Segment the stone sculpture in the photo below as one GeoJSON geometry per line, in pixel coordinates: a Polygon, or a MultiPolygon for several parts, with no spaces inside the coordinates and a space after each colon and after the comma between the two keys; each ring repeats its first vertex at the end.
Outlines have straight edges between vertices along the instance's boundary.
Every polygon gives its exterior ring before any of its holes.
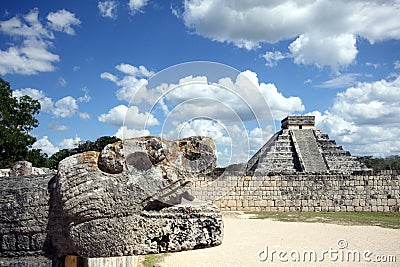
{"type": "Polygon", "coordinates": [[[211,171],[216,165],[215,146],[212,140],[206,137],[194,137],[173,141],[168,141],[154,136],[124,140],[107,146],[100,152],[87,152],[69,157],[60,162],[57,173],[54,177],[50,175],[0,178],[1,190],[0,201],[2,205],[0,219],[2,248],[0,252],[0,257],[15,257],[45,254],[49,257],[61,257],[67,255],[77,255],[83,257],[107,257],[178,251],[215,246],[221,244],[223,236],[223,224],[219,209],[214,205],[200,202],[187,193],[191,177],[211,171]],[[43,186],[49,177],[48,192],[43,186]]]}

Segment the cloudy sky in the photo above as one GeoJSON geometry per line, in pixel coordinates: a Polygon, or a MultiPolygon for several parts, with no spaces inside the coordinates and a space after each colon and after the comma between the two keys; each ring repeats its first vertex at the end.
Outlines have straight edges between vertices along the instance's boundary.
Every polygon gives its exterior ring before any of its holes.
{"type": "Polygon", "coordinates": [[[336,0],[277,1],[203,0],[158,1],[154,0],[82,1],[78,4],[72,1],[15,1],[7,0],[0,3],[0,77],[10,82],[15,96],[28,95],[41,101],[40,126],[32,132],[39,140],[34,145],[50,155],[63,148],[70,148],[83,140],[94,140],[103,135],[115,135],[125,138],[151,134],[173,139],[193,135],[209,135],[217,142],[220,165],[246,161],[280,126],[280,120],[289,115],[316,115],[317,126],[355,155],[387,156],[400,153],[400,0],[336,0]]]}

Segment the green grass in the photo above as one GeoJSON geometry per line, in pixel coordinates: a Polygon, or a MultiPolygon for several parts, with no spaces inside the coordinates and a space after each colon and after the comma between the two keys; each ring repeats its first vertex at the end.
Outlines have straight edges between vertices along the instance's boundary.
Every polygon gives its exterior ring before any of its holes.
{"type": "Polygon", "coordinates": [[[345,225],[358,225],[379,226],[389,228],[400,229],[400,212],[266,212],[250,211],[246,214],[255,214],[257,219],[271,219],[288,222],[317,222],[338,224],[345,225]]]}
{"type": "Polygon", "coordinates": [[[168,253],[164,253],[162,254],[149,254],[145,256],[145,259],[142,264],[143,267],[153,267],[155,264],[160,263],[164,260],[162,259],[170,254],[168,253]]]}

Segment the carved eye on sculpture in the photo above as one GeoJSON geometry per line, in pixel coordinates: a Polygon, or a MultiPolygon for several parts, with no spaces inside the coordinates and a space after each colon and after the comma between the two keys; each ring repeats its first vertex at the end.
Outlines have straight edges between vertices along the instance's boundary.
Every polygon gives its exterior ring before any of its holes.
{"type": "Polygon", "coordinates": [[[140,171],[146,171],[152,168],[153,165],[151,161],[146,152],[144,152],[138,151],[128,155],[126,159],[126,164],[140,171]]]}

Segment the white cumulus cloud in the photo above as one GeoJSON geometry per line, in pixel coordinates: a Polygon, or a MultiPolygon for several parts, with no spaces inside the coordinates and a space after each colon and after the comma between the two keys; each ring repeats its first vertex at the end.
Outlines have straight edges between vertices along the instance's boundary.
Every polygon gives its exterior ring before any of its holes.
{"type": "Polygon", "coordinates": [[[63,149],[71,149],[77,147],[81,141],[82,141],[80,137],[76,136],[75,138],[67,138],[62,140],[59,144],[60,148],[63,149]]]}
{"type": "Polygon", "coordinates": [[[308,34],[301,34],[295,41],[290,44],[289,49],[291,52],[295,63],[307,65],[317,65],[318,67],[329,66],[336,70],[338,70],[340,66],[345,66],[351,64],[356,58],[358,51],[356,47],[356,39],[354,35],[350,34],[342,34],[338,36],[319,37],[308,34]]]}
{"type": "Polygon", "coordinates": [[[149,136],[151,132],[146,129],[141,129],[141,130],[129,128],[125,126],[123,126],[119,128],[115,135],[118,138],[123,139],[134,138],[136,137],[149,136]]]}
{"type": "Polygon", "coordinates": [[[332,137],[337,140],[339,144],[344,144],[345,148],[356,154],[364,154],[378,156],[386,156],[400,153],[400,142],[398,137],[400,133],[400,77],[392,81],[384,80],[360,83],[343,91],[338,93],[332,106],[323,113],[316,111],[309,114],[316,116],[316,124],[332,137]]]}
{"type": "Polygon", "coordinates": [[[199,119],[197,120],[193,120],[188,122],[182,123],[177,127],[177,132],[178,136],[173,137],[170,139],[175,139],[188,137],[193,136],[207,136],[212,137],[215,143],[221,145],[231,145],[231,139],[229,135],[228,129],[225,129],[223,125],[220,124],[216,121],[205,119],[199,119]]]}
{"type": "MultiPolygon", "coordinates": [[[[71,96],[67,96],[58,100],[54,102],[52,98],[47,97],[43,91],[37,89],[29,88],[22,88],[24,89],[14,90],[13,92],[13,96],[18,98],[22,96],[27,95],[36,100],[38,100],[41,105],[41,111],[53,114],[56,118],[57,117],[65,118],[74,116],[79,110],[78,101],[71,96]]],[[[87,117],[88,113],[87,115],[83,115],[83,117],[87,117]]]]}
{"type": "Polygon", "coordinates": [[[57,152],[61,149],[70,149],[74,148],[82,141],[80,137],[76,136],[75,138],[68,138],[64,139],[56,146],[49,140],[48,136],[43,136],[43,137],[36,141],[32,146],[32,148],[37,149],[41,149],[42,151],[50,156],[57,152]]]}
{"type": "Polygon", "coordinates": [[[130,127],[140,127],[144,128],[144,126],[153,126],[159,124],[158,120],[154,117],[154,115],[147,112],[143,113],[140,113],[138,107],[132,106],[128,107],[124,105],[120,105],[113,108],[106,114],[102,114],[97,118],[101,122],[107,123],[114,126],[122,126],[124,125],[130,127]]]}
{"type": "Polygon", "coordinates": [[[59,151],[59,148],[55,146],[48,140],[48,136],[43,136],[43,137],[35,142],[32,146],[33,149],[41,149],[42,151],[50,156],[55,153],[59,151]]]}
{"type": "Polygon", "coordinates": [[[117,12],[118,2],[114,1],[99,1],[98,3],[98,7],[100,15],[103,17],[107,17],[112,19],[116,19],[117,17],[117,12]]]}
{"type": "Polygon", "coordinates": [[[115,67],[118,71],[122,72],[125,76],[121,78],[108,72],[103,72],[100,76],[102,79],[110,81],[116,84],[119,88],[116,93],[118,99],[123,101],[130,102],[134,96],[139,102],[148,97],[146,94],[140,95],[138,93],[140,88],[147,85],[147,78],[151,77],[155,73],[142,66],[136,67],[126,63],[122,63],[115,67]]]}
{"type": "Polygon", "coordinates": [[[86,120],[90,119],[90,114],[86,112],[80,112],[79,115],[80,118],[86,120]]]}
{"type": "Polygon", "coordinates": [[[64,125],[60,125],[58,122],[52,121],[47,125],[48,130],[49,129],[52,130],[63,131],[68,130],[68,126],[64,125]]]}
{"type": "Polygon", "coordinates": [[[208,0],[184,0],[183,20],[186,26],[195,33],[218,42],[228,42],[247,49],[253,49],[259,47],[261,43],[274,43],[285,40],[296,39],[289,47],[295,62],[299,64],[315,64],[319,66],[329,66],[336,69],[341,66],[345,66],[354,62],[357,54],[356,37],[367,38],[371,43],[391,39],[400,39],[400,21],[398,17],[400,10],[400,0],[383,1],[379,0],[363,1],[354,1],[340,0],[336,1],[324,0],[297,1],[293,0],[274,1],[208,0]]]}
{"type": "Polygon", "coordinates": [[[82,89],[83,93],[84,91],[84,95],[78,98],[78,101],[84,103],[90,102],[91,98],[91,96],[89,94],[89,89],[85,87],[83,88],[82,89]]]}
{"type": "Polygon", "coordinates": [[[142,12],[143,7],[146,6],[147,2],[147,0],[129,0],[129,1],[128,5],[130,10],[132,14],[135,14],[139,12],[142,12]]]}
{"type": "Polygon", "coordinates": [[[303,111],[304,107],[300,98],[291,96],[287,98],[278,90],[274,84],[259,82],[257,73],[247,70],[238,74],[235,80],[227,77],[221,79],[215,83],[210,83],[206,77],[198,76],[194,77],[190,76],[180,79],[178,84],[164,84],[152,89],[144,89],[140,90],[140,94],[151,96],[146,98],[150,105],[156,103],[167,113],[173,112],[167,116],[183,119],[194,117],[209,117],[214,119],[236,121],[240,120],[271,119],[271,114],[274,119],[281,119],[285,116],[303,111]],[[158,100],[161,95],[163,96],[162,101],[158,100]]]}
{"type": "Polygon", "coordinates": [[[81,21],[72,13],[64,9],[54,12],[50,12],[47,17],[47,19],[49,23],[50,28],[56,31],[64,32],[70,35],[74,35],[76,33],[75,32],[72,26],[77,26],[81,24],[81,21]]]}
{"type": "Polygon", "coordinates": [[[78,109],[78,105],[76,99],[70,96],[68,96],[61,99],[54,103],[54,108],[52,112],[57,117],[65,118],[67,117],[71,117],[77,113],[78,109]]]}
{"type": "Polygon", "coordinates": [[[286,58],[288,58],[292,56],[289,54],[284,54],[279,51],[273,51],[275,52],[268,51],[262,56],[266,61],[266,66],[271,67],[277,66],[278,62],[286,58]]]}
{"type": "Polygon", "coordinates": [[[35,8],[25,15],[18,15],[6,21],[0,21],[0,32],[5,35],[11,37],[11,41],[6,50],[0,50],[0,75],[11,74],[20,74],[29,75],[36,74],[40,72],[50,72],[55,69],[54,64],[60,61],[60,57],[53,53],[49,50],[54,46],[54,34],[52,30],[63,31],[69,34],[74,34],[72,26],[79,25],[80,21],[76,18],[74,14],[64,10],[60,10],[54,13],[49,13],[48,17],[49,21],[49,25],[43,25],[39,19],[39,10],[35,8]],[[69,19],[64,17],[69,16],[69,19]]]}

